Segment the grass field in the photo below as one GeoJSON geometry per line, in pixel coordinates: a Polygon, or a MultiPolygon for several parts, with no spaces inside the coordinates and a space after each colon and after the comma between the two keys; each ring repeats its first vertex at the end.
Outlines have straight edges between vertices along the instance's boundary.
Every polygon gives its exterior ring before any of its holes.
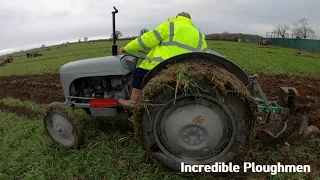
{"type": "MultiPolygon", "coordinates": [[[[132,125],[128,117],[108,118],[92,118],[79,111],[79,117],[85,121],[85,146],[79,150],[68,150],[59,148],[45,135],[42,120],[45,105],[33,102],[10,98],[1,98],[0,106],[22,107],[26,110],[38,115],[24,116],[24,112],[14,113],[0,109],[0,179],[109,179],[184,179],[189,178],[169,172],[160,166],[149,161],[139,146],[138,142],[134,137],[132,125]]],[[[303,51],[277,47],[266,48],[261,46],[234,42],[208,41],[209,47],[230,59],[250,73],[271,74],[285,74],[320,77],[320,54],[303,51]]],[[[90,42],[71,44],[64,48],[51,47],[51,52],[39,50],[45,56],[28,59],[25,54],[15,54],[13,63],[0,68],[0,76],[39,74],[51,72],[58,72],[60,67],[67,62],[83,59],[111,55],[111,42],[90,42]]],[[[273,176],[266,174],[246,174],[247,178],[258,179],[265,177],[276,180],[289,179],[320,179],[319,167],[320,151],[320,139],[316,139],[285,146],[280,146],[273,148],[263,148],[259,146],[253,148],[252,155],[246,161],[253,161],[259,164],[274,164],[278,161],[294,164],[301,163],[314,164],[316,171],[312,174],[280,174],[273,176]]],[[[125,45],[128,41],[119,41],[118,46],[125,45]]],[[[195,179],[206,179],[209,177],[196,177],[195,179]]]]}
{"type": "MultiPolygon", "coordinates": [[[[293,74],[311,76],[320,76],[320,53],[311,53],[307,51],[276,47],[267,48],[253,44],[247,44],[234,42],[214,41],[208,41],[208,47],[211,49],[216,51],[221,54],[226,56],[250,73],[263,73],[286,74],[293,74]],[[301,52],[301,54],[297,54],[297,52],[301,52]]],[[[50,72],[58,72],[60,67],[67,62],[84,59],[104,56],[111,55],[111,47],[112,43],[109,41],[104,41],[100,42],[93,42],[69,44],[68,47],[57,48],[57,46],[51,48],[51,51],[39,51],[44,53],[45,56],[27,59],[26,53],[14,55],[14,64],[8,64],[4,67],[0,67],[0,76],[31,74],[40,74],[50,72]]],[[[118,46],[123,46],[129,41],[119,41],[118,46]]]]}

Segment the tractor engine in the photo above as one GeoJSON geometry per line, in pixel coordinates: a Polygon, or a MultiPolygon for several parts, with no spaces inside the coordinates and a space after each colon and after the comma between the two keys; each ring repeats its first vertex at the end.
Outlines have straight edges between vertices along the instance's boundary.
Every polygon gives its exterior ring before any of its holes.
{"type": "Polygon", "coordinates": [[[97,78],[92,78],[84,79],[81,81],[80,82],[80,87],[81,91],[80,93],[82,97],[101,98],[105,98],[105,94],[108,95],[108,91],[113,91],[113,90],[110,79],[103,77],[95,77],[97,78]]]}
{"type": "Polygon", "coordinates": [[[125,98],[128,96],[130,82],[127,78],[120,76],[104,76],[100,77],[90,77],[77,79],[74,83],[70,93],[73,96],[86,98],[84,99],[78,99],[77,102],[85,103],[89,102],[87,98],[125,98]]]}

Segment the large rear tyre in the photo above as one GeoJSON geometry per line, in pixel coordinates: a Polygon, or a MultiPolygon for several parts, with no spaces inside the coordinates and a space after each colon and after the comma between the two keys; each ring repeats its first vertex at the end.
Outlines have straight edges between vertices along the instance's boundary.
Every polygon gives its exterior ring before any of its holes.
{"type": "Polygon", "coordinates": [[[83,122],[79,120],[73,110],[66,105],[58,102],[55,102],[48,105],[46,110],[46,114],[44,120],[44,126],[49,137],[55,142],[59,145],[66,148],[78,148],[82,145],[84,138],[84,127],[83,122]]]}
{"type": "Polygon", "coordinates": [[[172,170],[180,172],[181,162],[188,164],[213,164],[216,162],[225,162],[236,161],[235,157],[243,158],[243,153],[244,155],[247,149],[243,147],[245,146],[251,131],[249,123],[251,119],[251,112],[247,104],[237,96],[230,94],[221,94],[216,91],[212,84],[203,86],[200,94],[185,94],[179,93],[176,96],[174,86],[165,88],[151,100],[150,104],[155,104],[147,109],[143,110],[140,120],[140,135],[143,148],[149,154],[151,158],[164,165],[172,170]]]}

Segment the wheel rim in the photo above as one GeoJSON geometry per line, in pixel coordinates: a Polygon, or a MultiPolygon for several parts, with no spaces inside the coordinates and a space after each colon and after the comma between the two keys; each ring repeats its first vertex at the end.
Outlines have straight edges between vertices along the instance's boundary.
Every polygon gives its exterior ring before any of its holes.
{"type": "Polygon", "coordinates": [[[75,136],[73,132],[73,127],[71,123],[65,118],[59,114],[57,113],[53,113],[48,117],[49,123],[47,124],[47,128],[49,133],[54,140],[66,146],[71,146],[75,138],[75,136]]]}
{"type": "Polygon", "coordinates": [[[156,142],[160,149],[168,156],[178,161],[193,164],[205,164],[215,161],[228,152],[235,138],[235,124],[231,115],[227,108],[221,108],[221,106],[216,100],[209,96],[196,97],[194,96],[183,96],[171,100],[163,106],[161,110],[158,113],[153,124],[153,133],[156,142]]]}

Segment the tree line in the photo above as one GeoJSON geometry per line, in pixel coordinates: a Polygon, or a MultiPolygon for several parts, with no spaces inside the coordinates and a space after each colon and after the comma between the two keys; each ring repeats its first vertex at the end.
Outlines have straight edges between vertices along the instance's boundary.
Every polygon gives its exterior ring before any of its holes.
{"type": "Polygon", "coordinates": [[[283,38],[284,38],[289,35],[288,31],[292,30],[292,34],[297,38],[299,38],[308,39],[306,38],[314,39],[316,38],[315,31],[309,26],[308,21],[310,21],[306,18],[301,18],[303,19],[298,20],[298,22],[294,23],[292,28],[285,24],[281,25],[276,25],[274,31],[274,33],[278,35],[283,38]]]}
{"type": "MultiPolygon", "coordinates": [[[[306,38],[314,39],[316,38],[315,31],[309,26],[308,21],[310,21],[306,18],[303,18],[294,23],[292,28],[285,24],[281,25],[276,25],[273,31],[276,34],[283,38],[287,37],[289,35],[288,31],[292,30],[292,34],[297,38],[299,38],[308,39],[306,38]]],[[[243,34],[241,33],[237,34],[233,34],[226,31],[220,34],[219,33],[211,34],[206,35],[206,39],[215,40],[219,40],[236,41],[240,38],[253,38],[258,39],[263,37],[257,35],[243,34]]],[[[116,30],[115,35],[116,40],[123,36],[122,32],[116,30]]],[[[145,33],[149,31],[149,30],[145,28],[140,30],[139,35],[141,36],[145,33]]],[[[88,37],[84,37],[83,40],[79,38],[78,42],[86,42],[88,41],[88,37]]],[[[65,45],[69,43],[70,42],[66,42],[62,44],[65,45]]],[[[44,43],[41,47],[41,49],[45,47],[44,43]]],[[[113,38],[113,34],[112,32],[110,40],[111,39],[113,38]]],[[[132,39],[128,37],[127,37],[127,39],[132,39]]]]}

